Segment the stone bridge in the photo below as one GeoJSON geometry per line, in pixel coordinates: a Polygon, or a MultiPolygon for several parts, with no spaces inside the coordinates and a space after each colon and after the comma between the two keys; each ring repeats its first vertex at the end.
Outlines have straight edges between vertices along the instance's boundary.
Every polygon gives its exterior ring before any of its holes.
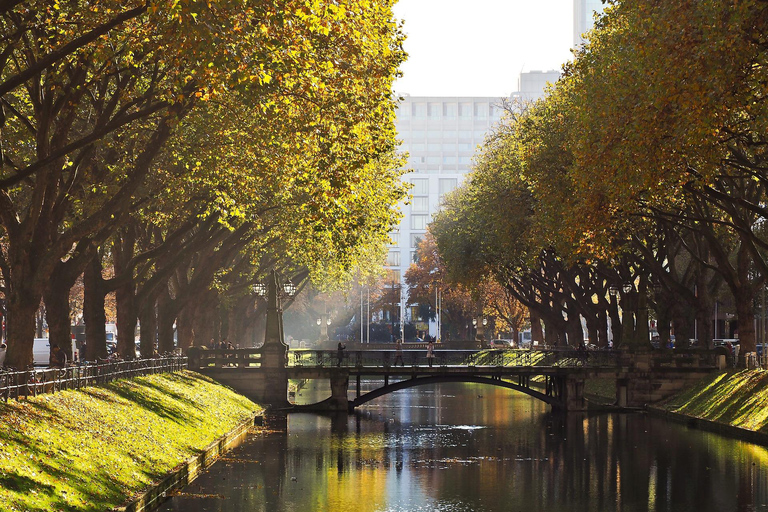
{"type": "Polygon", "coordinates": [[[717,368],[714,354],[700,351],[673,352],[651,351],[632,353],[616,351],[532,350],[436,350],[431,366],[423,350],[404,350],[402,360],[395,361],[395,350],[368,350],[344,351],[340,361],[336,351],[284,350],[277,365],[269,365],[263,349],[193,350],[190,354],[190,367],[233,388],[257,402],[277,408],[292,408],[298,410],[351,411],[356,407],[376,398],[395,391],[412,387],[445,382],[471,382],[504,387],[522,392],[547,403],[555,410],[574,411],[585,409],[584,386],[587,379],[599,377],[615,379],[617,386],[616,405],[628,407],[638,407],[666,398],[694,380],[717,368]],[[288,379],[306,380],[325,379],[330,383],[331,396],[316,404],[296,406],[288,401],[288,379]],[[379,387],[363,392],[361,383],[379,382],[379,387]]]}
{"type": "Polygon", "coordinates": [[[262,347],[253,349],[215,350],[193,347],[188,352],[190,368],[229,386],[258,403],[275,408],[296,408],[331,411],[350,411],[361,404],[385,394],[410,387],[445,382],[472,382],[505,387],[522,392],[548,403],[556,410],[576,411],[585,409],[584,386],[587,379],[601,376],[615,379],[617,406],[638,407],[666,398],[694,380],[702,377],[724,363],[709,351],[601,351],[581,352],[569,350],[443,350],[438,344],[435,358],[428,362],[425,350],[403,350],[403,361],[397,360],[395,350],[373,350],[343,351],[340,358],[337,351],[288,350],[284,342],[282,310],[277,275],[273,270],[267,284],[267,311],[265,339],[262,347]],[[320,403],[296,407],[288,401],[288,384],[290,379],[328,379],[332,395],[320,403]],[[379,381],[380,387],[361,394],[362,379],[379,381]],[[355,399],[349,400],[350,382],[355,379],[355,399]]]}

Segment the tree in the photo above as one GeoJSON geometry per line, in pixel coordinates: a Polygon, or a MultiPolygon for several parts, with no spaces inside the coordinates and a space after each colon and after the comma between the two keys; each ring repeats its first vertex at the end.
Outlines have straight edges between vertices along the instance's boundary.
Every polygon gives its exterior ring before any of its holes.
{"type": "Polygon", "coordinates": [[[281,6],[222,1],[212,4],[165,2],[138,4],[129,16],[122,4],[106,2],[84,9],[76,2],[35,10],[36,2],[22,2],[2,13],[9,36],[4,71],[3,166],[0,195],[3,244],[2,267],[9,307],[9,348],[7,364],[20,367],[31,361],[31,323],[37,303],[62,262],[69,276],[81,274],[98,249],[134,215],[158,197],[173,196],[160,178],[173,173],[178,180],[191,177],[190,190],[218,191],[209,213],[224,207],[235,215],[248,208],[245,220],[260,229],[255,217],[276,205],[291,208],[316,252],[323,242],[333,241],[333,255],[344,269],[352,264],[359,244],[381,237],[392,217],[387,201],[397,201],[401,193],[385,178],[383,200],[373,197],[380,187],[365,180],[362,171],[394,146],[394,109],[389,87],[403,55],[398,27],[392,22],[389,2],[356,1],[345,4],[297,0],[281,6]],[[211,116],[213,100],[229,107],[238,106],[224,121],[236,121],[230,140],[241,143],[248,128],[258,127],[246,144],[229,147],[214,167],[211,145],[205,158],[186,160],[193,154],[168,150],[183,121],[200,108],[211,116]],[[259,180],[250,181],[253,159],[258,158],[259,180]],[[43,67],[34,62],[39,48],[48,56],[43,67]],[[235,189],[247,192],[241,203],[232,202],[235,189]],[[223,168],[233,170],[219,180],[212,178],[223,168]],[[259,188],[260,180],[275,176],[269,187],[259,188]],[[279,192],[270,206],[269,190],[279,192]]]}

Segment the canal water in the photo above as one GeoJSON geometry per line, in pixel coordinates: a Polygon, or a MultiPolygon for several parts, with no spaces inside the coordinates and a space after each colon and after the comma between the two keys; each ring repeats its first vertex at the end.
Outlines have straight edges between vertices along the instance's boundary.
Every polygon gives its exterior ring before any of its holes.
{"type": "MultiPolygon", "coordinates": [[[[474,384],[443,384],[397,392],[369,403],[353,415],[325,416],[298,412],[272,419],[275,430],[254,436],[224,457],[184,491],[164,504],[162,511],[192,512],[277,511],[389,512],[412,511],[476,512],[487,511],[674,511],[716,512],[768,510],[768,449],[639,414],[570,414],[566,417],[551,414],[546,405],[519,392],[474,384]]],[[[303,390],[297,400],[311,402],[325,390],[303,390]]]]}

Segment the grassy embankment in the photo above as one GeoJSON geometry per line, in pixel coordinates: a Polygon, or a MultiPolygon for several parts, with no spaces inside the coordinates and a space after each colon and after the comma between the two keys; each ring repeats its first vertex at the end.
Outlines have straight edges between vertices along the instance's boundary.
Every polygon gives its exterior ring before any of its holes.
{"type": "Polygon", "coordinates": [[[731,370],[707,377],[692,387],[673,397],[661,405],[664,409],[689,416],[768,434],[768,372],[759,370],[731,370]]]}
{"type": "Polygon", "coordinates": [[[196,454],[262,408],[232,391],[191,371],[173,374],[156,375],[115,382],[105,386],[93,387],[0,404],[0,511],[108,510],[125,502],[126,497],[144,490],[168,473],[181,462],[196,454]]]}

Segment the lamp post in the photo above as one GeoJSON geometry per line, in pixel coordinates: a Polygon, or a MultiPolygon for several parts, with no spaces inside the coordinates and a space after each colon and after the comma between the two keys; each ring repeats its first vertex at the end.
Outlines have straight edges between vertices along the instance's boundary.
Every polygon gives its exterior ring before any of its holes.
{"type": "Polygon", "coordinates": [[[472,340],[476,340],[477,336],[477,318],[473,318],[472,321],[473,330],[474,334],[471,338],[472,340]]]}
{"type": "Polygon", "coordinates": [[[323,317],[316,320],[317,325],[320,326],[320,341],[326,341],[329,339],[328,332],[328,328],[331,323],[331,319],[325,314],[323,314],[323,317]]]}
{"type": "Polygon", "coordinates": [[[264,287],[264,283],[257,283],[253,285],[254,292],[258,294],[266,289],[267,305],[267,313],[264,343],[261,352],[261,365],[262,371],[258,378],[263,380],[267,391],[264,397],[265,403],[277,406],[282,406],[288,403],[287,397],[288,389],[288,377],[286,373],[288,358],[288,347],[285,343],[284,336],[281,297],[281,292],[289,297],[296,293],[296,288],[289,279],[280,288],[277,272],[272,270],[264,287]]]}

